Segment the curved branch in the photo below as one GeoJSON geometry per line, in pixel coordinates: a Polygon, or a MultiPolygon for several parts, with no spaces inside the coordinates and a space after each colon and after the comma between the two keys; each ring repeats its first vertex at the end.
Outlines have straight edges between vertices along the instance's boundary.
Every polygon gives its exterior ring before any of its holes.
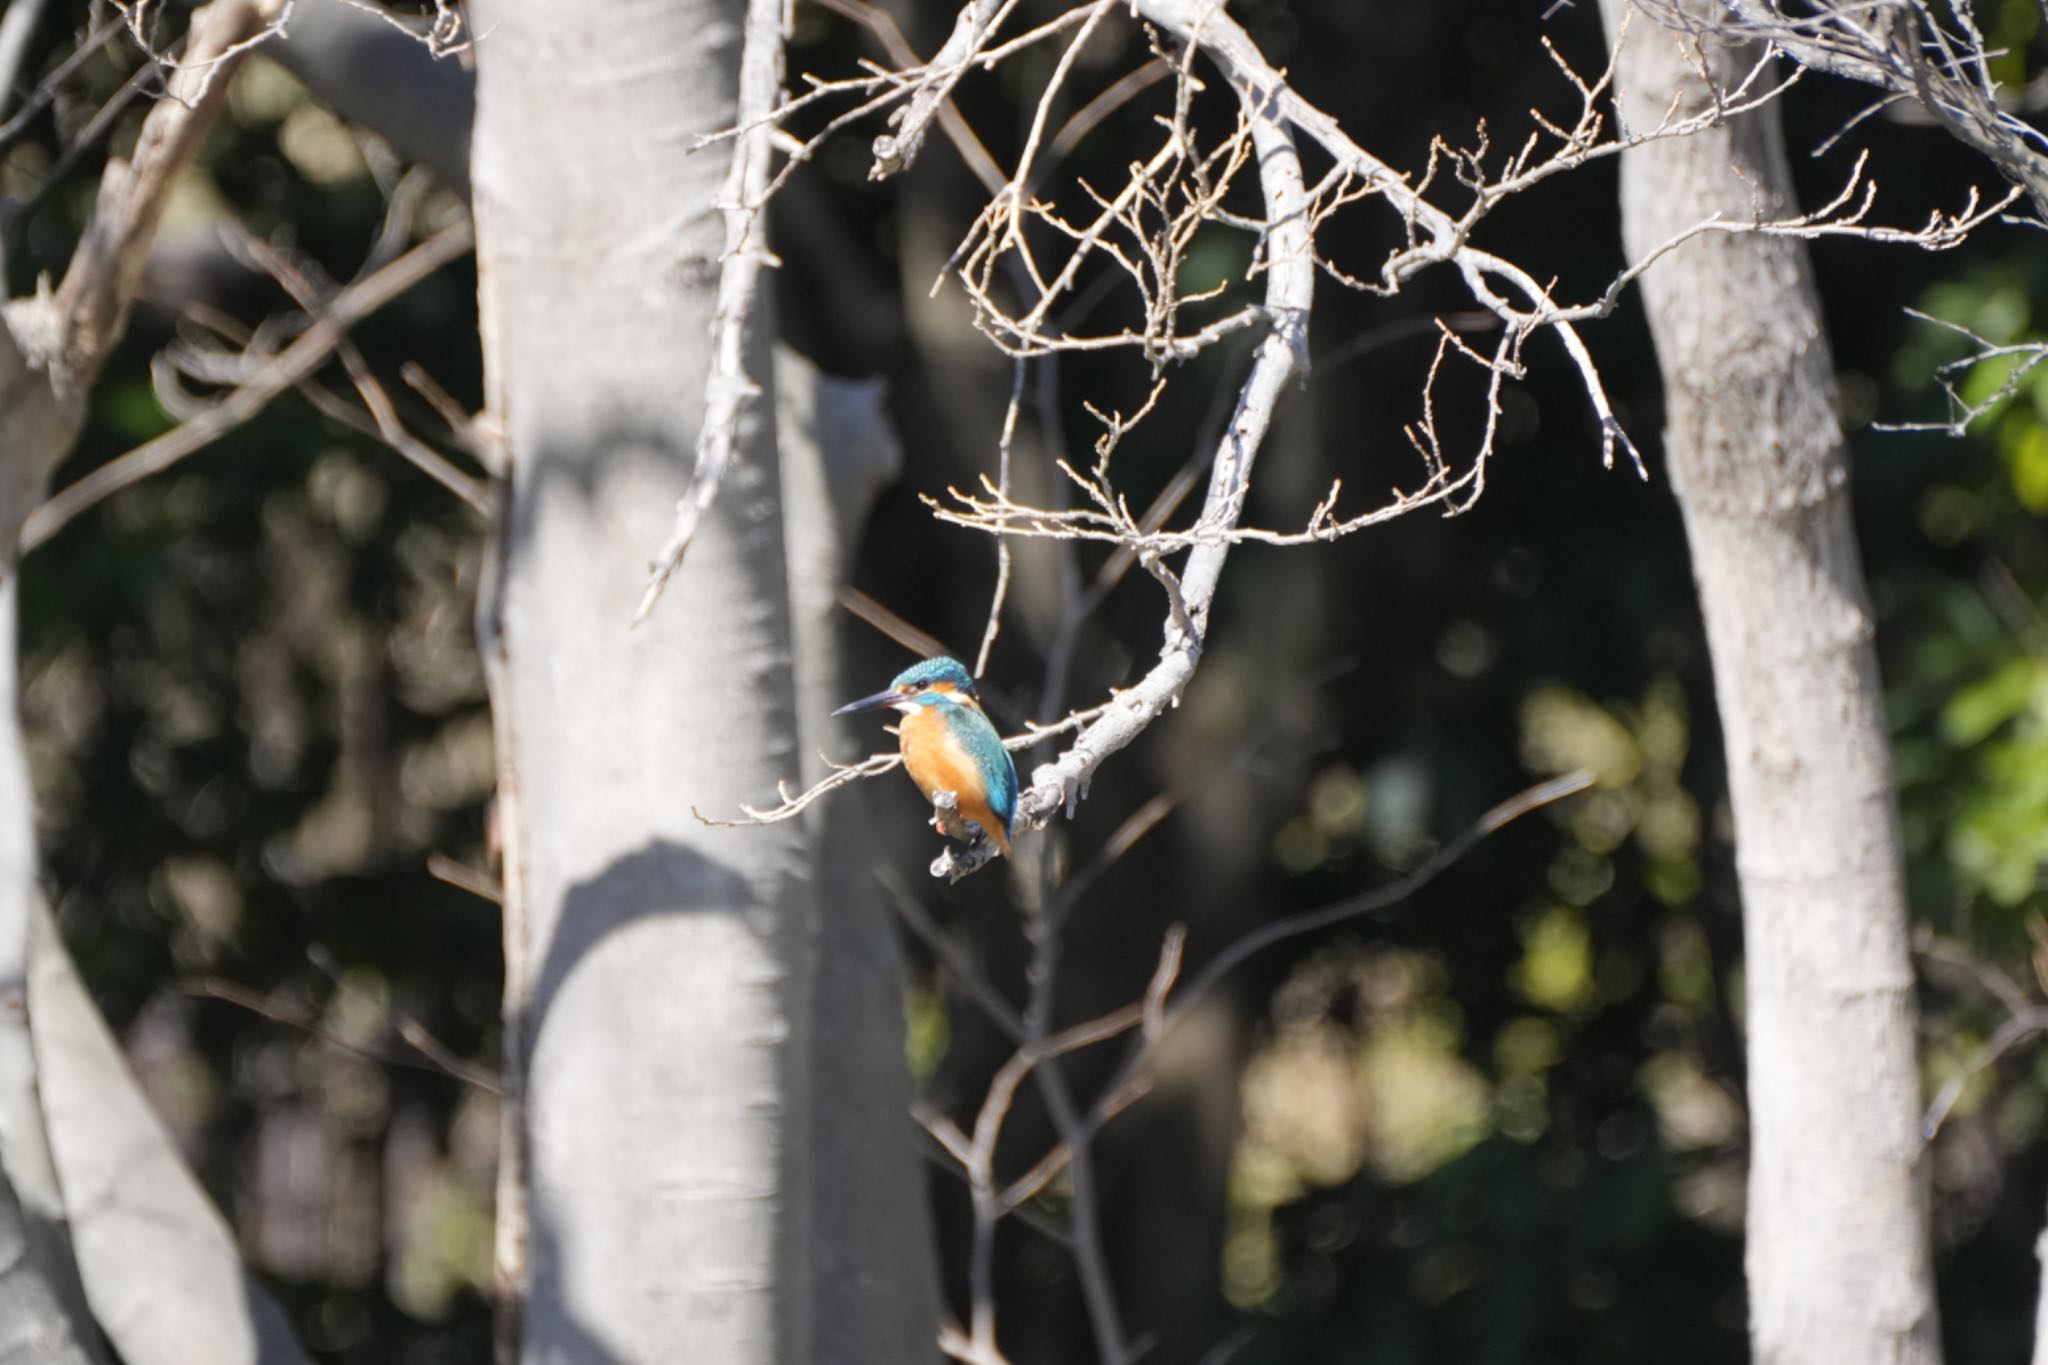
{"type": "MultiPolygon", "coordinates": [[[[271,399],[316,372],[342,343],[350,327],[435,271],[470,251],[475,236],[467,218],[446,226],[396,260],[335,294],[308,329],[248,380],[199,415],[89,473],[36,507],[24,521],[19,542],[24,553],[42,544],[79,514],[121,489],[166,468],[256,415],[271,399]]],[[[464,484],[455,485],[467,500],[477,495],[464,484]]]]}
{"type": "MultiPolygon", "coordinates": [[[[1308,193],[1290,129],[1280,113],[1285,81],[1259,58],[1246,33],[1211,0],[1138,0],[1137,11],[1182,41],[1203,49],[1236,88],[1249,125],[1267,210],[1265,312],[1272,326],[1258,345],[1233,416],[1216,453],[1200,522],[1224,530],[1235,526],[1243,510],[1254,463],[1282,393],[1306,368],[1307,326],[1317,272],[1311,247],[1308,193]]],[[[1022,828],[1040,828],[1061,808],[1072,811],[1101,762],[1128,744],[1156,717],[1179,701],[1199,662],[1216,585],[1231,546],[1223,540],[1195,546],[1179,576],[1185,624],[1170,622],[1158,662],[1052,761],[1037,768],[1019,802],[1018,821],[1022,828]]],[[[959,855],[948,849],[933,871],[956,877],[972,870],[978,846],[959,855]]]]}

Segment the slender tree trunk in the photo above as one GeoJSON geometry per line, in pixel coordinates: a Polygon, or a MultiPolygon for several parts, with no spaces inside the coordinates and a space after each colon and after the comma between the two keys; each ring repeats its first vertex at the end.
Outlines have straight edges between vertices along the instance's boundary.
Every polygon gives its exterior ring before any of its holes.
{"type": "MultiPolygon", "coordinates": [[[[811,807],[820,894],[812,1020],[818,1044],[812,1049],[811,1302],[817,1334],[813,1358],[831,1365],[911,1365],[935,1358],[939,1295],[924,1165],[911,1140],[909,1073],[904,1040],[903,964],[891,926],[874,891],[872,836],[862,803],[847,799],[811,807]]],[[[845,699],[873,689],[843,676],[837,591],[875,496],[900,466],[900,451],[885,413],[881,383],[831,378],[785,350],[775,363],[804,782],[826,776],[823,755],[860,752],[858,741],[829,713],[845,699]]]]}
{"type": "Polygon", "coordinates": [[[623,7],[600,0],[479,0],[473,181],[489,406],[507,436],[509,492],[498,540],[496,597],[482,606],[499,742],[507,900],[508,1048],[515,1114],[501,1209],[501,1267],[523,1298],[523,1358],[530,1362],[786,1362],[806,1357],[805,1043],[813,892],[805,828],[709,829],[692,817],[760,798],[797,770],[789,604],[771,404],[758,401],[720,498],[653,618],[629,631],[649,555],[662,544],[693,463],[723,231],[716,209],[727,149],[691,154],[694,137],[731,124],[738,72],[739,5],[682,0],[623,7]]]}
{"type": "MultiPolygon", "coordinates": [[[[1686,521],[1725,735],[1744,916],[1751,1135],[1747,1260],[1753,1356],[1758,1365],[1939,1361],[1938,1319],[1930,1267],[1915,1050],[1915,1006],[1892,766],[1883,722],[1870,607],[1853,534],[1831,364],[1804,246],[1791,239],[1714,233],[1691,241],[1651,267],[1643,286],[1667,394],[1666,456],[1686,521]]],[[[1698,221],[1782,217],[1794,209],[1778,116],[1773,105],[1687,139],[1652,142],[1622,158],[1624,237],[1633,260],[1698,221]]],[[[1630,131],[1656,128],[1676,99],[1678,118],[1709,107],[1715,95],[1698,71],[1728,90],[1761,53],[1671,32],[1638,13],[1629,26],[1616,90],[1630,131]]],[[[1685,8],[1709,35],[1717,6],[1689,0],[1685,8]]],[[[1602,0],[1611,32],[1618,32],[1626,0],[1602,0]]]]}
{"type": "Polygon", "coordinates": [[[103,1365],[105,1358],[90,1338],[85,1317],[73,1313],[29,1242],[32,1228],[4,1174],[0,1171],[0,1365],[103,1365]]]}
{"type": "Polygon", "coordinates": [[[10,564],[0,579],[0,1363],[11,1365],[87,1365],[104,1360],[85,1302],[83,1286],[65,1225],[63,1204],[42,1116],[28,1006],[30,966],[39,929],[37,907],[39,895],[31,792],[19,718],[16,651],[18,572],[10,564]]]}

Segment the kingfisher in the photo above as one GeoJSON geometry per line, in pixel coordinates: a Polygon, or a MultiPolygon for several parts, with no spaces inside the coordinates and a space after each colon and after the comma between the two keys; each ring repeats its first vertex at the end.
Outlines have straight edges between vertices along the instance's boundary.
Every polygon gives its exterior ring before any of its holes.
{"type": "Polygon", "coordinates": [[[1009,856],[1018,789],[1014,764],[998,733],[981,708],[972,675],[958,660],[942,656],[924,660],[898,674],[885,690],[838,708],[834,717],[891,707],[904,716],[897,729],[905,770],[928,800],[942,790],[956,794],[958,815],[977,824],[1003,855],[1009,856]]]}

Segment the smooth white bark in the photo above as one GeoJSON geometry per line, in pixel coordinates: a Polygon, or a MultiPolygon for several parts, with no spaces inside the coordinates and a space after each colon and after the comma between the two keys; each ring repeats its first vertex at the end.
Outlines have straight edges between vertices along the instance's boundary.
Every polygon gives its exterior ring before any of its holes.
{"type": "Polygon", "coordinates": [[[125,1365],[182,1365],[201,1360],[219,1365],[290,1365],[304,1360],[284,1316],[246,1267],[232,1232],[184,1163],[175,1142],[133,1080],[118,1044],[85,991],[46,910],[38,904],[32,934],[27,996],[41,1108],[84,1288],[95,1319],[125,1365]]]}
{"type": "MultiPolygon", "coordinates": [[[[1744,914],[1751,1135],[1747,1257],[1753,1358],[1760,1365],[1845,1361],[1930,1364],[1940,1359],[1921,1156],[1913,983],[1892,768],[1883,720],[1871,614],[1852,528],[1831,364],[1804,247],[1790,238],[1707,234],[1651,267],[1642,282],[1667,394],[1666,455],[1687,525],[1725,737],[1744,914]]],[[[1623,156],[1623,226],[1632,259],[1706,217],[1776,219],[1794,202],[1775,105],[1692,137],[1652,142],[1623,156]]],[[[1629,28],[1617,84],[1623,118],[1637,132],[1696,111],[1714,97],[1697,65],[1725,89],[1753,66],[1759,52],[1677,35],[1639,16],[1629,28]]],[[[1602,0],[1613,33],[1626,0],[1602,0]]],[[[1711,22],[1714,6],[1700,0],[1693,17],[1711,22]]]]}
{"type": "Polygon", "coordinates": [[[0,1172],[0,1365],[103,1365],[105,1358],[88,1335],[90,1330],[64,1301],[28,1244],[29,1225],[10,1185],[0,1172]]]}
{"type": "Polygon", "coordinates": [[[0,579],[0,1362],[71,1363],[103,1360],[70,1244],[61,1193],[43,1122],[27,1006],[33,941],[38,933],[38,888],[31,798],[18,709],[18,669],[15,662],[17,576],[10,572],[0,579]]]}
{"type": "MultiPolygon", "coordinates": [[[[524,1295],[523,1356],[528,1362],[701,1361],[743,1365],[805,1358],[806,1203],[800,1169],[812,899],[809,838],[798,824],[737,831],[703,827],[689,808],[730,809],[796,770],[788,589],[772,425],[766,402],[749,407],[736,460],[659,612],[629,631],[646,566],[693,466],[723,234],[716,207],[730,145],[691,155],[693,138],[732,121],[738,68],[738,6],[687,0],[623,7],[594,0],[500,0],[476,5],[478,83],[473,166],[489,408],[505,427],[510,465],[495,598],[481,607],[500,740],[501,828],[506,855],[509,1063],[525,1119],[512,1184],[501,1203],[501,1264],[524,1295]]],[[[758,344],[752,373],[771,386],[758,344]]]]}

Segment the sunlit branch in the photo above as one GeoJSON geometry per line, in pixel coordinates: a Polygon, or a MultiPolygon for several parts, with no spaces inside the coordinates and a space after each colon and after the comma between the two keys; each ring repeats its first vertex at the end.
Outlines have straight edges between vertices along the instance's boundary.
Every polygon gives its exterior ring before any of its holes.
{"type": "Polygon", "coordinates": [[[699,428],[695,467],[687,490],[677,504],[675,526],[652,562],[649,580],[631,622],[636,625],[646,619],[682,560],[701,520],[715,499],[738,443],[743,409],[760,398],[761,386],[749,373],[749,357],[761,349],[748,344],[762,325],[756,316],[762,267],[775,263],[767,244],[764,214],[774,130],[767,117],[779,101],[784,71],[784,0],[748,0],[741,60],[738,121],[744,130],[737,138],[719,206],[725,222],[726,239],[713,315],[713,361],[705,386],[705,412],[699,428]]]}

